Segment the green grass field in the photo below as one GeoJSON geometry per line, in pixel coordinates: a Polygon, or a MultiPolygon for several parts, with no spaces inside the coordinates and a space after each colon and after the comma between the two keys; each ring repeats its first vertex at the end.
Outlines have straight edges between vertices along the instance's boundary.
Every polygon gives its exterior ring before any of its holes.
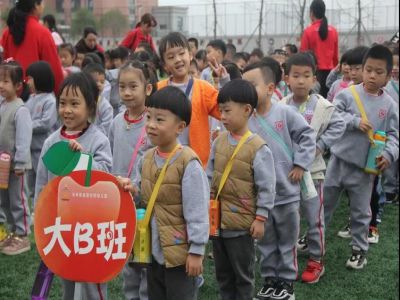
{"type": "MultiPolygon", "coordinates": [[[[371,246],[368,257],[368,266],[362,271],[350,271],[345,268],[345,263],[350,254],[349,241],[337,237],[336,232],[346,223],[348,212],[346,201],[342,202],[327,233],[326,274],[317,285],[307,285],[300,283],[295,284],[296,299],[302,300],[333,299],[345,300],[350,299],[382,299],[386,300],[399,299],[399,207],[394,205],[386,205],[383,220],[380,228],[380,241],[378,245],[371,246]]],[[[11,300],[30,299],[30,293],[39,262],[39,257],[35,249],[27,253],[14,257],[7,257],[0,254],[0,300],[11,300]]],[[[205,283],[200,292],[200,300],[218,300],[218,293],[214,276],[212,261],[206,260],[205,283]]],[[[122,283],[121,275],[109,284],[109,299],[124,299],[121,291],[122,283]]],[[[57,277],[53,283],[50,299],[61,299],[61,286],[57,277]]],[[[306,258],[299,256],[299,263],[300,271],[305,267],[306,258]]],[[[257,275],[257,290],[263,283],[257,275]]]]}

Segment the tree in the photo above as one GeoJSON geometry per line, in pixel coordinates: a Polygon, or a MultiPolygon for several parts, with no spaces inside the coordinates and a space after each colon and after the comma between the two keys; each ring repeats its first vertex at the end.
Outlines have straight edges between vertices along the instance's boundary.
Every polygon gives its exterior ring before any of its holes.
{"type": "Polygon", "coordinates": [[[107,12],[103,15],[100,17],[99,24],[103,34],[111,33],[112,37],[115,38],[121,36],[125,33],[128,28],[129,24],[128,18],[124,15],[122,14],[120,10],[116,9],[114,9],[107,12]]]}
{"type": "Polygon", "coordinates": [[[96,27],[96,21],[94,16],[92,12],[87,9],[80,9],[73,15],[71,29],[71,35],[75,37],[81,35],[82,35],[84,28],[88,26],[96,27]]]}

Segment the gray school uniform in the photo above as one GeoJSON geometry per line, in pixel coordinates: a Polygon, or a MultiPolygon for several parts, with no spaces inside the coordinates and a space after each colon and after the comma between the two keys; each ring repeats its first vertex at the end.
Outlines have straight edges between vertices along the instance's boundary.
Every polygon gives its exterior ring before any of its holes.
{"type": "MultiPolygon", "coordinates": [[[[146,134],[143,134],[145,128],[146,117],[141,121],[135,124],[129,123],[124,118],[125,112],[118,114],[112,122],[109,133],[109,137],[111,148],[113,155],[112,170],[112,174],[116,176],[129,177],[133,180],[134,171],[138,166],[139,161],[145,152],[152,147],[151,143],[146,134]],[[141,144],[135,161],[132,168],[130,176],[128,175],[129,167],[133,153],[139,140],[142,135],[143,135],[143,139],[141,144]]],[[[126,299],[133,300],[144,300],[148,299],[147,284],[147,273],[145,268],[134,266],[127,263],[123,270],[123,291],[126,299]]]]}
{"type": "Polygon", "coordinates": [[[12,157],[8,189],[4,190],[0,189],[0,202],[1,206],[0,219],[1,223],[8,223],[9,227],[9,231],[21,236],[25,236],[30,234],[30,214],[28,201],[23,188],[25,176],[15,176],[15,170],[27,170],[31,169],[31,162],[30,147],[32,136],[32,122],[29,111],[24,105],[23,101],[19,98],[10,102],[0,99],[0,152],[8,152],[12,157]]]}
{"type": "Polygon", "coordinates": [[[333,83],[342,78],[342,74],[334,69],[329,73],[329,74],[326,80],[326,86],[329,88],[331,88],[333,84],[333,83]]]}
{"type": "Polygon", "coordinates": [[[308,241],[308,249],[311,260],[320,261],[324,255],[325,251],[325,227],[324,218],[323,195],[322,191],[324,178],[324,173],[326,169],[326,165],[322,155],[326,150],[334,145],[342,136],[346,126],[344,121],[331,103],[319,95],[313,94],[303,108],[293,101],[293,96],[283,99],[282,102],[287,104],[300,113],[315,131],[317,147],[321,152],[319,156],[315,158],[311,169],[311,173],[318,195],[317,197],[307,200],[303,199],[300,203],[302,213],[303,213],[308,225],[307,235],[308,241]]]}
{"type": "MultiPolygon", "coordinates": [[[[213,240],[213,249],[217,280],[219,285],[221,299],[226,300],[232,299],[243,300],[252,299],[254,291],[254,274],[255,254],[254,241],[249,231],[239,231],[221,230],[221,238],[217,240],[213,240]]],[[[254,182],[257,190],[256,215],[267,218],[274,205],[276,178],[273,158],[272,153],[266,144],[258,150],[253,161],[254,182]]],[[[210,184],[213,177],[216,145],[214,142],[212,148],[206,172],[210,184]]],[[[229,143],[234,146],[239,143],[229,134],[228,136],[229,143]]],[[[248,140],[252,139],[257,135],[253,134],[248,140]]]]}
{"type": "MultiPolygon", "coordinates": [[[[107,138],[96,126],[91,125],[84,134],[76,139],[77,141],[83,148],[85,153],[91,153],[93,157],[92,169],[107,172],[111,172],[112,158],[111,151],[109,142],[107,138]]],[[[43,156],[53,144],[66,139],[60,134],[60,129],[50,135],[50,136],[44,143],[38,166],[35,193],[35,204],[43,187],[52,179],[56,176],[47,170],[42,160],[43,156]]],[[[107,299],[107,284],[102,284],[82,283],[82,291],[83,299],[100,299],[100,292],[102,299],[107,299]]],[[[69,300],[74,298],[75,282],[63,279],[62,278],[63,290],[63,300],[69,300]]]]}
{"type": "MultiPolygon", "coordinates": [[[[200,162],[195,159],[187,164],[182,179],[182,196],[183,212],[187,227],[187,231],[189,247],[188,253],[199,255],[204,255],[209,235],[209,220],[208,216],[210,189],[206,174],[200,162]]],[[[160,238],[157,226],[156,218],[153,213],[150,226],[152,230],[152,249],[153,263],[149,268],[148,280],[149,299],[166,299],[161,290],[166,290],[167,294],[175,295],[176,298],[172,297],[167,299],[176,299],[189,300],[196,299],[197,291],[196,278],[186,276],[184,266],[168,269],[165,268],[165,261],[160,242],[160,238]],[[175,285],[180,283],[180,287],[175,285]]],[[[134,182],[140,188],[141,176],[141,171],[143,163],[143,156],[139,162],[138,168],[135,169],[134,182]]],[[[155,154],[154,159],[157,166],[162,168],[166,160],[155,154]]],[[[179,151],[171,160],[170,164],[173,164],[180,155],[179,151]]]]}
{"type": "MultiPolygon", "coordinates": [[[[208,82],[212,85],[214,86],[214,80],[212,76],[212,71],[210,67],[206,67],[202,72],[200,78],[202,80],[204,80],[208,82]]],[[[223,88],[229,81],[230,83],[230,76],[229,74],[225,77],[221,78],[218,84],[218,88],[219,90],[223,88]]]]}
{"type": "Polygon", "coordinates": [[[100,97],[97,105],[97,109],[96,118],[94,122],[94,126],[95,125],[99,128],[101,132],[107,136],[109,132],[111,124],[113,120],[113,109],[110,103],[106,98],[102,97],[100,97]]]}
{"type": "Polygon", "coordinates": [[[110,85],[110,87],[107,87],[105,96],[107,100],[108,98],[110,103],[113,108],[113,116],[115,117],[120,112],[121,100],[119,93],[118,76],[119,78],[119,69],[115,69],[111,70],[106,70],[106,78],[110,85]]]}
{"type": "MultiPolygon", "coordinates": [[[[346,89],[337,95],[334,101],[336,108],[346,123],[346,131],[339,141],[331,149],[332,156],[328,166],[324,190],[325,200],[325,224],[328,224],[337,205],[341,191],[346,189],[350,200],[352,245],[367,252],[369,246],[367,238],[371,218],[370,211],[370,202],[373,184],[374,176],[364,172],[370,145],[368,136],[358,128],[361,120],[360,113],[350,89],[346,89]]],[[[384,90],[380,96],[373,96],[366,93],[362,84],[355,86],[374,131],[384,131],[387,135],[387,141],[382,155],[391,163],[397,160],[399,155],[398,124],[399,119],[396,110],[396,104],[384,90]]]]}
{"type": "Polygon", "coordinates": [[[307,123],[302,116],[293,109],[284,104],[273,104],[269,112],[264,116],[260,116],[281,138],[294,154],[293,159],[288,156],[283,149],[280,143],[271,136],[263,127],[254,114],[249,121],[249,128],[253,133],[257,133],[265,140],[273,155],[276,175],[276,193],[275,204],[266,223],[265,231],[266,233],[263,239],[259,241],[258,246],[261,254],[260,267],[262,277],[278,277],[290,281],[296,280],[297,272],[297,265],[296,242],[298,237],[300,222],[299,211],[300,191],[300,187],[299,183],[293,183],[289,180],[288,175],[295,165],[299,166],[306,170],[310,170],[313,161],[315,157],[315,151],[316,147],[314,130],[307,123]]]}

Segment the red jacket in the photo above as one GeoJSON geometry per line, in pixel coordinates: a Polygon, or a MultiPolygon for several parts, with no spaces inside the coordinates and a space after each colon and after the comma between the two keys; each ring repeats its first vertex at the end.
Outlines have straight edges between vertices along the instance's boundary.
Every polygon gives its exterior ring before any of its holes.
{"type": "Polygon", "coordinates": [[[55,78],[55,87],[54,91],[57,93],[61,83],[63,81],[64,77],[60,60],[58,56],[57,49],[52,36],[49,30],[38,22],[38,18],[32,16],[28,16],[26,27],[25,37],[22,43],[18,46],[15,45],[12,35],[10,33],[8,27],[4,31],[1,39],[4,50],[3,58],[5,59],[12,58],[20,64],[25,72],[29,65],[40,60],[47,61],[50,65],[53,71],[55,78]]]}
{"type": "Polygon", "coordinates": [[[141,27],[139,27],[134,30],[129,32],[128,34],[121,43],[120,45],[125,47],[133,51],[134,51],[141,42],[145,42],[149,44],[156,54],[156,50],[153,41],[152,36],[150,35],[145,36],[140,28],[141,27]]]}
{"type": "Polygon", "coordinates": [[[328,36],[326,40],[322,41],[319,35],[319,28],[322,20],[317,20],[304,30],[301,41],[300,51],[304,52],[309,50],[313,51],[317,58],[319,70],[330,70],[334,69],[337,65],[339,61],[338,52],[338,34],[336,30],[333,26],[328,26],[328,36]]]}

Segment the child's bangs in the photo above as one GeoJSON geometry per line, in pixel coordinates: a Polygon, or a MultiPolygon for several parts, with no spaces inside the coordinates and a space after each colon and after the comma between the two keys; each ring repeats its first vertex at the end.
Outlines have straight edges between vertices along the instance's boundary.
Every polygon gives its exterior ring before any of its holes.
{"type": "MultiPolygon", "coordinates": [[[[78,84],[70,84],[65,86],[60,89],[60,91],[59,96],[60,94],[60,97],[65,90],[66,95],[69,96],[71,92],[74,97],[79,97],[78,90],[79,89],[80,91],[80,88],[78,84]]],[[[82,91],[81,92],[82,94],[82,91]]]]}

